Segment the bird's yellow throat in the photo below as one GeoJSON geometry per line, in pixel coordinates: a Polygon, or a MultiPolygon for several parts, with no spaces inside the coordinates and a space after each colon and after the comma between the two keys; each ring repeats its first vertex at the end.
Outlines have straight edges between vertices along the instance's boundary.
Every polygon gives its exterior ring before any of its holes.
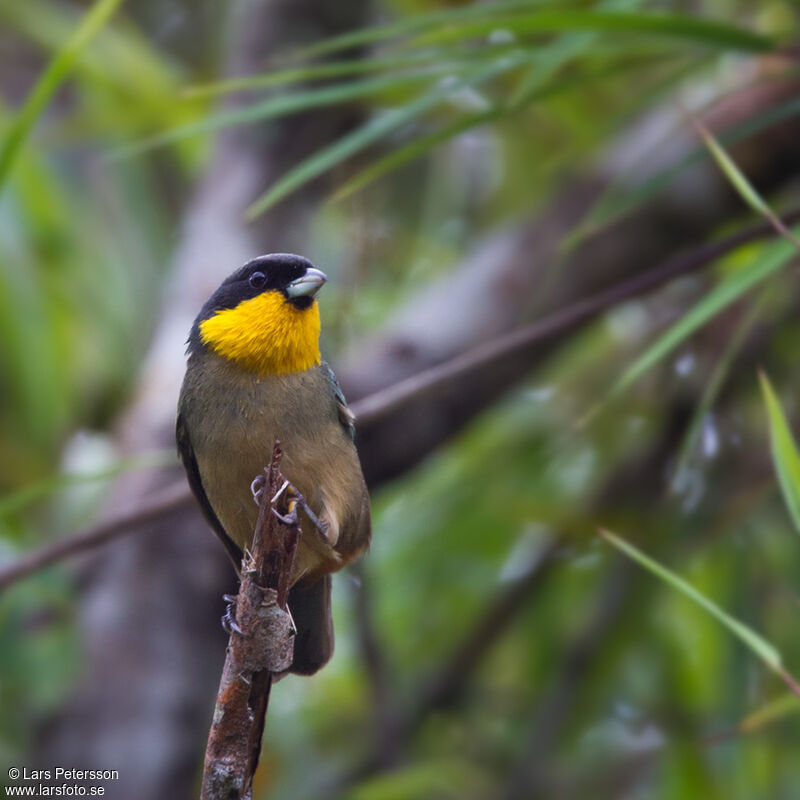
{"type": "Polygon", "coordinates": [[[290,304],[279,291],[266,291],[229,309],[222,310],[200,323],[200,339],[215,352],[251,371],[263,375],[299,372],[320,364],[319,338],[320,332],[320,318],[318,305],[315,301],[308,309],[301,310],[290,304]]]}

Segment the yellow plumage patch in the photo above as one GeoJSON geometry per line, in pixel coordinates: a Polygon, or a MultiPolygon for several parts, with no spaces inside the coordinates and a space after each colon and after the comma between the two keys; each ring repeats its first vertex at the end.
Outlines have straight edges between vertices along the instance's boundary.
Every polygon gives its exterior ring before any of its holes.
{"type": "Polygon", "coordinates": [[[279,291],[266,291],[231,308],[222,310],[200,323],[201,340],[217,353],[258,374],[283,374],[303,371],[320,363],[319,339],[320,331],[320,316],[317,302],[305,310],[295,308],[279,291]]]}

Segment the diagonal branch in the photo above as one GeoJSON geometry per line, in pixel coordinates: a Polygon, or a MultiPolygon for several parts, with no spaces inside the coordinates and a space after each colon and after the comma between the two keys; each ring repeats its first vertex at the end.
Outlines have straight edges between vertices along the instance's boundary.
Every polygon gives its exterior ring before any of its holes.
{"type": "MultiPolygon", "coordinates": [[[[766,223],[754,225],[716,242],[704,244],[670,258],[655,268],[614,285],[585,299],[576,302],[506,335],[495,338],[460,355],[377,392],[353,404],[359,426],[358,430],[380,424],[389,416],[406,407],[410,402],[441,393],[460,381],[475,382],[485,370],[497,368],[507,362],[533,362],[533,349],[545,342],[565,336],[605,311],[627,300],[644,294],[680,277],[706,268],[722,257],[751,242],[774,235],[773,225],[766,223]]],[[[785,215],[787,224],[800,220],[800,208],[785,215]]]]}
{"type": "Polygon", "coordinates": [[[48,544],[21,557],[11,564],[0,569],[0,591],[15,582],[57,562],[94,549],[126,534],[142,530],[144,526],[153,521],[167,516],[172,513],[192,506],[195,501],[183,478],[145,500],[138,508],[112,517],[79,533],[48,544]]]}
{"type": "MultiPolygon", "coordinates": [[[[497,338],[354,403],[352,409],[357,418],[358,443],[368,482],[373,487],[387,477],[372,459],[377,434],[396,413],[427,397],[470,396],[459,388],[466,384],[490,383],[486,374],[522,365],[518,375],[524,375],[524,366],[536,361],[537,348],[548,342],[555,343],[617,304],[654,290],[677,278],[706,268],[722,257],[749,243],[775,235],[769,223],[754,225],[716,242],[702,245],[673,257],[651,270],[615,285],[586,299],[574,303],[512,333],[497,338]]],[[[66,558],[92,549],[136,529],[139,525],[191,503],[190,491],[181,479],[135,512],[116,517],[74,536],[47,545],[0,569],[0,590],[41,569],[66,558]]],[[[783,215],[787,225],[800,220],[799,209],[783,215]]],[[[436,442],[418,442],[419,452],[427,452],[436,442]]]]}

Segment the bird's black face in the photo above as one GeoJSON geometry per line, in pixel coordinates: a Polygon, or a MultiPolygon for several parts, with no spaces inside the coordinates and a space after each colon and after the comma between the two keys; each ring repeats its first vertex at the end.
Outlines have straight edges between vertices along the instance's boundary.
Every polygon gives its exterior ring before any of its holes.
{"type": "Polygon", "coordinates": [[[228,276],[204,305],[196,319],[189,338],[190,350],[199,340],[199,326],[205,320],[226,309],[231,309],[266,292],[274,291],[283,295],[284,301],[299,310],[309,309],[314,303],[316,293],[327,280],[326,276],[307,259],[297,255],[280,253],[256,257],[228,276]]]}
{"type": "Polygon", "coordinates": [[[301,256],[290,254],[272,254],[254,258],[227,278],[206,304],[213,311],[234,307],[241,302],[252,298],[265,291],[280,291],[289,302],[302,310],[313,304],[316,292],[327,279],[311,262],[301,256]]]}

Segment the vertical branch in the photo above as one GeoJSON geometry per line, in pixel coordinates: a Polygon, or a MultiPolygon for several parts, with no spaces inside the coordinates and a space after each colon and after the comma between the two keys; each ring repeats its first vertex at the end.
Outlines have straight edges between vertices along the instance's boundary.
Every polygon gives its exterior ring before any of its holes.
{"type": "Polygon", "coordinates": [[[252,784],[259,757],[273,674],[285,671],[292,663],[295,629],[286,605],[293,563],[299,535],[299,524],[286,518],[286,501],[279,490],[284,481],[280,471],[281,445],[276,441],[262,492],[252,546],[243,556],[239,592],[206,751],[200,800],[246,800],[252,796],[252,784]]]}

